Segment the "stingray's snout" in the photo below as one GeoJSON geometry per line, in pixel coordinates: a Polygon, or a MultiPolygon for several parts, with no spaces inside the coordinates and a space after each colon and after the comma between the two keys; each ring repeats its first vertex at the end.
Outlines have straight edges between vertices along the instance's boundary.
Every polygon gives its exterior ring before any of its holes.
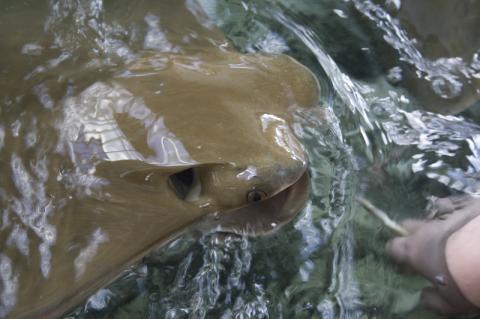
{"type": "MultiPolygon", "coordinates": [[[[300,166],[304,169],[300,178],[295,180],[294,184],[282,185],[286,187],[282,189],[276,189],[274,194],[268,196],[263,190],[262,186],[258,186],[249,192],[250,196],[250,203],[239,207],[223,211],[217,214],[208,214],[197,227],[201,230],[206,231],[218,231],[235,233],[241,235],[258,235],[267,234],[275,231],[295,217],[304,205],[309,195],[310,184],[310,180],[309,176],[306,172],[306,166],[300,166]]],[[[282,168],[279,172],[285,179],[294,180],[299,172],[295,169],[282,168]]]]}
{"type": "Polygon", "coordinates": [[[307,162],[298,160],[286,161],[272,162],[262,166],[250,166],[244,171],[237,175],[239,182],[243,182],[247,190],[246,197],[247,202],[250,203],[261,201],[276,195],[298,181],[307,169],[307,162]]]}
{"type": "Polygon", "coordinates": [[[265,169],[262,175],[262,184],[267,185],[268,191],[269,191],[268,196],[269,197],[273,196],[284,190],[290,186],[298,181],[307,169],[308,165],[306,161],[299,161],[290,161],[287,166],[283,163],[276,163],[276,164],[266,168],[265,169]]]}

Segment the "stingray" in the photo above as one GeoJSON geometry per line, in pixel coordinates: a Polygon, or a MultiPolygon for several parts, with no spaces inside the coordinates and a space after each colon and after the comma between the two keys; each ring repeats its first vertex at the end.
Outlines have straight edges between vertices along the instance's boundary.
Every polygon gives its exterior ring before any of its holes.
{"type": "MultiPolygon", "coordinates": [[[[304,205],[309,193],[308,162],[304,148],[292,131],[294,113],[318,104],[319,86],[314,75],[303,65],[283,54],[243,54],[229,48],[192,45],[176,52],[145,51],[137,55],[124,69],[105,81],[95,82],[78,94],[64,100],[64,119],[61,130],[77,173],[92,186],[81,195],[73,196],[63,210],[58,210],[47,219],[54,228],[38,230],[52,236],[37,236],[50,239],[47,266],[37,251],[27,256],[13,257],[17,284],[16,303],[7,317],[16,318],[54,318],[60,316],[114,279],[127,267],[137,262],[153,249],[160,247],[185,232],[195,229],[205,232],[218,231],[252,235],[268,234],[294,218],[304,205]]],[[[42,247],[42,241],[32,237],[31,244],[42,247]]]]}

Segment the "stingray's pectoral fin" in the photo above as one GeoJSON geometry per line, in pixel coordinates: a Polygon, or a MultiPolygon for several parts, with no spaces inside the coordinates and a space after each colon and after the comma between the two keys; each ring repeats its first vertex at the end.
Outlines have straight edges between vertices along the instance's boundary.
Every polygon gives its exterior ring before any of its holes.
{"type": "Polygon", "coordinates": [[[229,211],[208,215],[203,218],[201,222],[197,224],[197,228],[204,232],[210,232],[214,231],[227,232],[243,235],[263,235],[271,233],[279,229],[280,227],[289,222],[297,215],[304,206],[309,195],[310,187],[310,179],[306,171],[298,181],[283,191],[271,197],[261,201],[255,202],[247,206],[229,211]]]}

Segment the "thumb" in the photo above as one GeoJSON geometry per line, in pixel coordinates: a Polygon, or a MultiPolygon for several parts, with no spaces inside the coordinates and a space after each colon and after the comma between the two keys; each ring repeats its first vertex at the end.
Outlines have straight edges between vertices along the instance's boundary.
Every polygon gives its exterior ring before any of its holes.
{"type": "Polygon", "coordinates": [[[422,290],[421,301],[422,305],[440,314],[446,315],[449,314],[453,314],[458,311],[448,303],[439,293],[434,287],[427,287],[422,290]]]}

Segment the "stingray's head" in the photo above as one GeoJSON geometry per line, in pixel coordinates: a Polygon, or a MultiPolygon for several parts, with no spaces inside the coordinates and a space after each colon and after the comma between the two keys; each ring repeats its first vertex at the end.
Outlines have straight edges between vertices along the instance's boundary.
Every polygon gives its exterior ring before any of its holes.
{"type": "MultiPolygon", "coordinates": [[[[284,55],[245,55],[233,52],[195,57],[172,55],[149,56],[127,74],[116,77],[113,87],[107,87],[104,94],[109,103],[94,101],[93,105],[113,106],[115,112],[104,112],[108,115],[113,114],[115,126],[106,131],[109,135],[102,138],[103,157],[110,161],[105,173],[115,176],[114,161],[126,179],[140,185],[151,184],[157,194],[150,199],[171,210],[184,211],[177,216],[196,214],[206,228],[253,234],[268,232],[294,217],[304,204],[308,193],[307,158],[303,147],[292,130],[296,113],[317,104],[319,96],[319,85],[314,75],[306,68],[293,59],[284,55]],[[151,64],[159,59],[163,63],[159,70],[151,64]]],[[[99,97],[93,87],[91,96],[99,97]]],[[[94,132],[98,131],[97,126],[91,125],[94,132]]]]}
{"type": "Polygon", "coordinates": [[[169,185],[181,199],[209,212],[200,224],[202,229],[208,231],[215,230],[245,234],[264,234],[276,229],[293,218],[303,206],[309,191],[307,168],[307,158],[304,149],[288,126],[281,119],[274,119],[269,125],[261,139],[251,141],[251,148],[237,155],[236,162],[222,163],[199,164],[169,176],[169,185]]]}
{"type": "Polygon", "coordinates": [[[296,157],[289,153],[277,154],[277,158],[267,152],[256,154],[257,158],[245,163],[207,164],[192,167],[169,176],[169,185],[180,198],[192,203],[197,203],[205,207],[213,207],[214,210],[223,211],[237,208],[265,200],[280,193],[300,179],[307,169],[307,162],[302,149],[298,147],[296,157]]]}

